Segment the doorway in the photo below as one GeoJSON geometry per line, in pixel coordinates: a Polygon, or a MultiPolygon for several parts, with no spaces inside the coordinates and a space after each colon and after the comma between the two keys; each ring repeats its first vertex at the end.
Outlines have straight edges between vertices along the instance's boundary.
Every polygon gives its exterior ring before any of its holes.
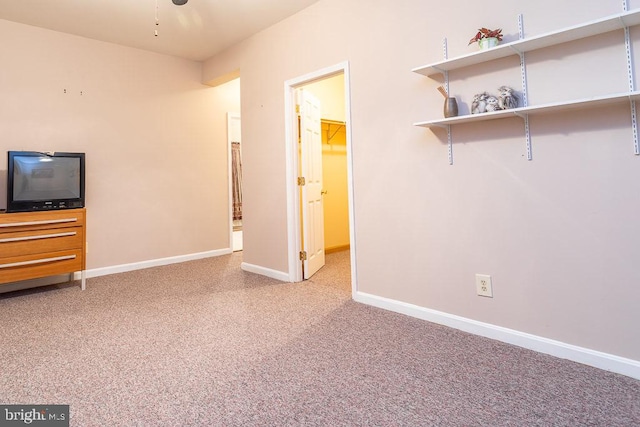
{"type": "Polygon", "coordinates": [[[352,166],[352,151],[350,125],[350,103],[349,66],[347,61],[285,82],[285,114],[287,162],[287,214],[289,277],[291,282],[298,282],[303,280],[302,263],[300,259],[303,247],[302,236],[304,232],[303,227],[300,190],[298,184],[300,157],[298,145],[298,116],[296,112],[296,91],[302,87],[306,89],[314,84],[330,78],[341,78],[343,83],[342,103],[344,108],[344,120],[324,120],[323,132],[326,131],[328,138],[340,128],[344,136],[344,147],[339,148],[346,152],[346,163],[348,226],[348,241],[346,245],[350,248],[351,290],[354,295],[357,289],[355,233],[353,193],[352,166]]]}
{"type": "Polygon", "coordinates": [[[242,172],[241,139],[241,129],[240,114],[228,112],[227,115],[227,133],[228,155],[229,162],[228,166],[229,186],[230,202],[229,200],[230,211],[229,216],[231,220],[230,227],[230,245],[233,252],[240,251],[243,249],[242,210],[242,172]]]}

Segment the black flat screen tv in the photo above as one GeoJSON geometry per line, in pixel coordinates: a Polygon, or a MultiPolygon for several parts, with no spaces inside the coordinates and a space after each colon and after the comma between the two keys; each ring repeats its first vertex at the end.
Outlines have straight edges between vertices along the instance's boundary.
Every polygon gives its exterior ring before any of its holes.
{"type": "Polygon", "coordinates": [[[21,212],[49,210],[81,208],[85,206],[85,154],[60,152],[43,153],[30,151],[8,151],[7,200],[7,212],[21,212]]]}

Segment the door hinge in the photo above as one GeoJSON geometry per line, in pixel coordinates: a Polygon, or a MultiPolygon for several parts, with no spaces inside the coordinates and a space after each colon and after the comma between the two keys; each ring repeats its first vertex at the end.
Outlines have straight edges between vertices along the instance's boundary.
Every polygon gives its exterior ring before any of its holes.
{"type": "Polygon", "coordinates": [[[305,178],[303,177],[298,177],[297,182],[298,186],[304,186],[306,183],[305,178]]]}
{"type": "Polygon", "coordinates": [[[302,261],[306,261],[307,259],[307,255],[306,251],[300,251],[299,256],[300,260],[302,261]]]}
{"type": "Polygon", "coordinates": [[[298,104],[297,103],[295,107],[296,109],[296,113],[298,113],[299,115],[300,111],[300,105],[298,104]]]}

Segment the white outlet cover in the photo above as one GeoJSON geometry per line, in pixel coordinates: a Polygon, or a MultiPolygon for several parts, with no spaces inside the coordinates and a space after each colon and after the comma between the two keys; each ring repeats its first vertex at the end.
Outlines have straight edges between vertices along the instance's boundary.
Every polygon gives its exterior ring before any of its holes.
{"type": "Polygon", "coordinates": [[[477,274],[475,275],[477,295],[482,296],[489,297],[493,298],[491,275],[477,274]]]}

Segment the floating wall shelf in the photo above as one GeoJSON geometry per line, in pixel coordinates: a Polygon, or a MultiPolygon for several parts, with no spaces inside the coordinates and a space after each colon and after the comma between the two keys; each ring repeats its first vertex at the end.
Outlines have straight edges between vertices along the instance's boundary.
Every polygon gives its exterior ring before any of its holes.
{"type": "Polygon", "coordinates": [[[415,126],[420,126],[429,128],[434,127],[445,127],[449,125],[501,119],[517,116],[546,114],[562,110],[581,109],[603,106],[609,104],[617,104],[632,101],[640,100],[640,92],[631,92],[583,99],[564,102],[550,103],[541,105],[518,108],[478,114],[473,114],[414,123],[415,126]]]}
{"type": "Polygon", "coordinates": [[[594,108],[612,104],[630,102],[631,116],[635,155],[640,155],[640,147],[635,102],[640,99],[640,93],[634,89],[634,75],[629,27],[640,25],[640,10],[627,11],[627,2],[623,1],[624,12],[529,38],[525,38],[523,34],[522,16],[519,17],[519,40],[503,44],[488,50],[480,51],[450,59],[447,58],[446,38],[444,44],[445,59],[425,66],[414,68],[412,71],[432,78],[439,75],[444,75],[446,91],[450,93],[448,71],[460,69],[510,56],[516,55],[520,57],[522,83],[522,96],[523,106],[513,109],[418,122],[413,125],[429,128],[446,128],[449,146],[449,163],[453,165],[451,126],[466,123],[503,119],[511,117],[521,117],[524,121],[524,126],[528,161],[532,159],[532,154],[528,115],[540,115],[560,111],[594,108]],[[545,104],[533,106],[528,106],[527,93],[527,79],[525,59],[525,53],[617,30],[624,30],[629,89],[629,92],[545,104]]]}
{"type": "Polygon", "coordinates": [[[450,59],[446,59],[435,63],[413,69],[412,71],[429,77],[449,71],[459,69],[494,60],[556,45],[633,26],[640,25],[640,9],[615,15],[532,37],[503,44],[488,50],[476,52],[450,59]]]}

